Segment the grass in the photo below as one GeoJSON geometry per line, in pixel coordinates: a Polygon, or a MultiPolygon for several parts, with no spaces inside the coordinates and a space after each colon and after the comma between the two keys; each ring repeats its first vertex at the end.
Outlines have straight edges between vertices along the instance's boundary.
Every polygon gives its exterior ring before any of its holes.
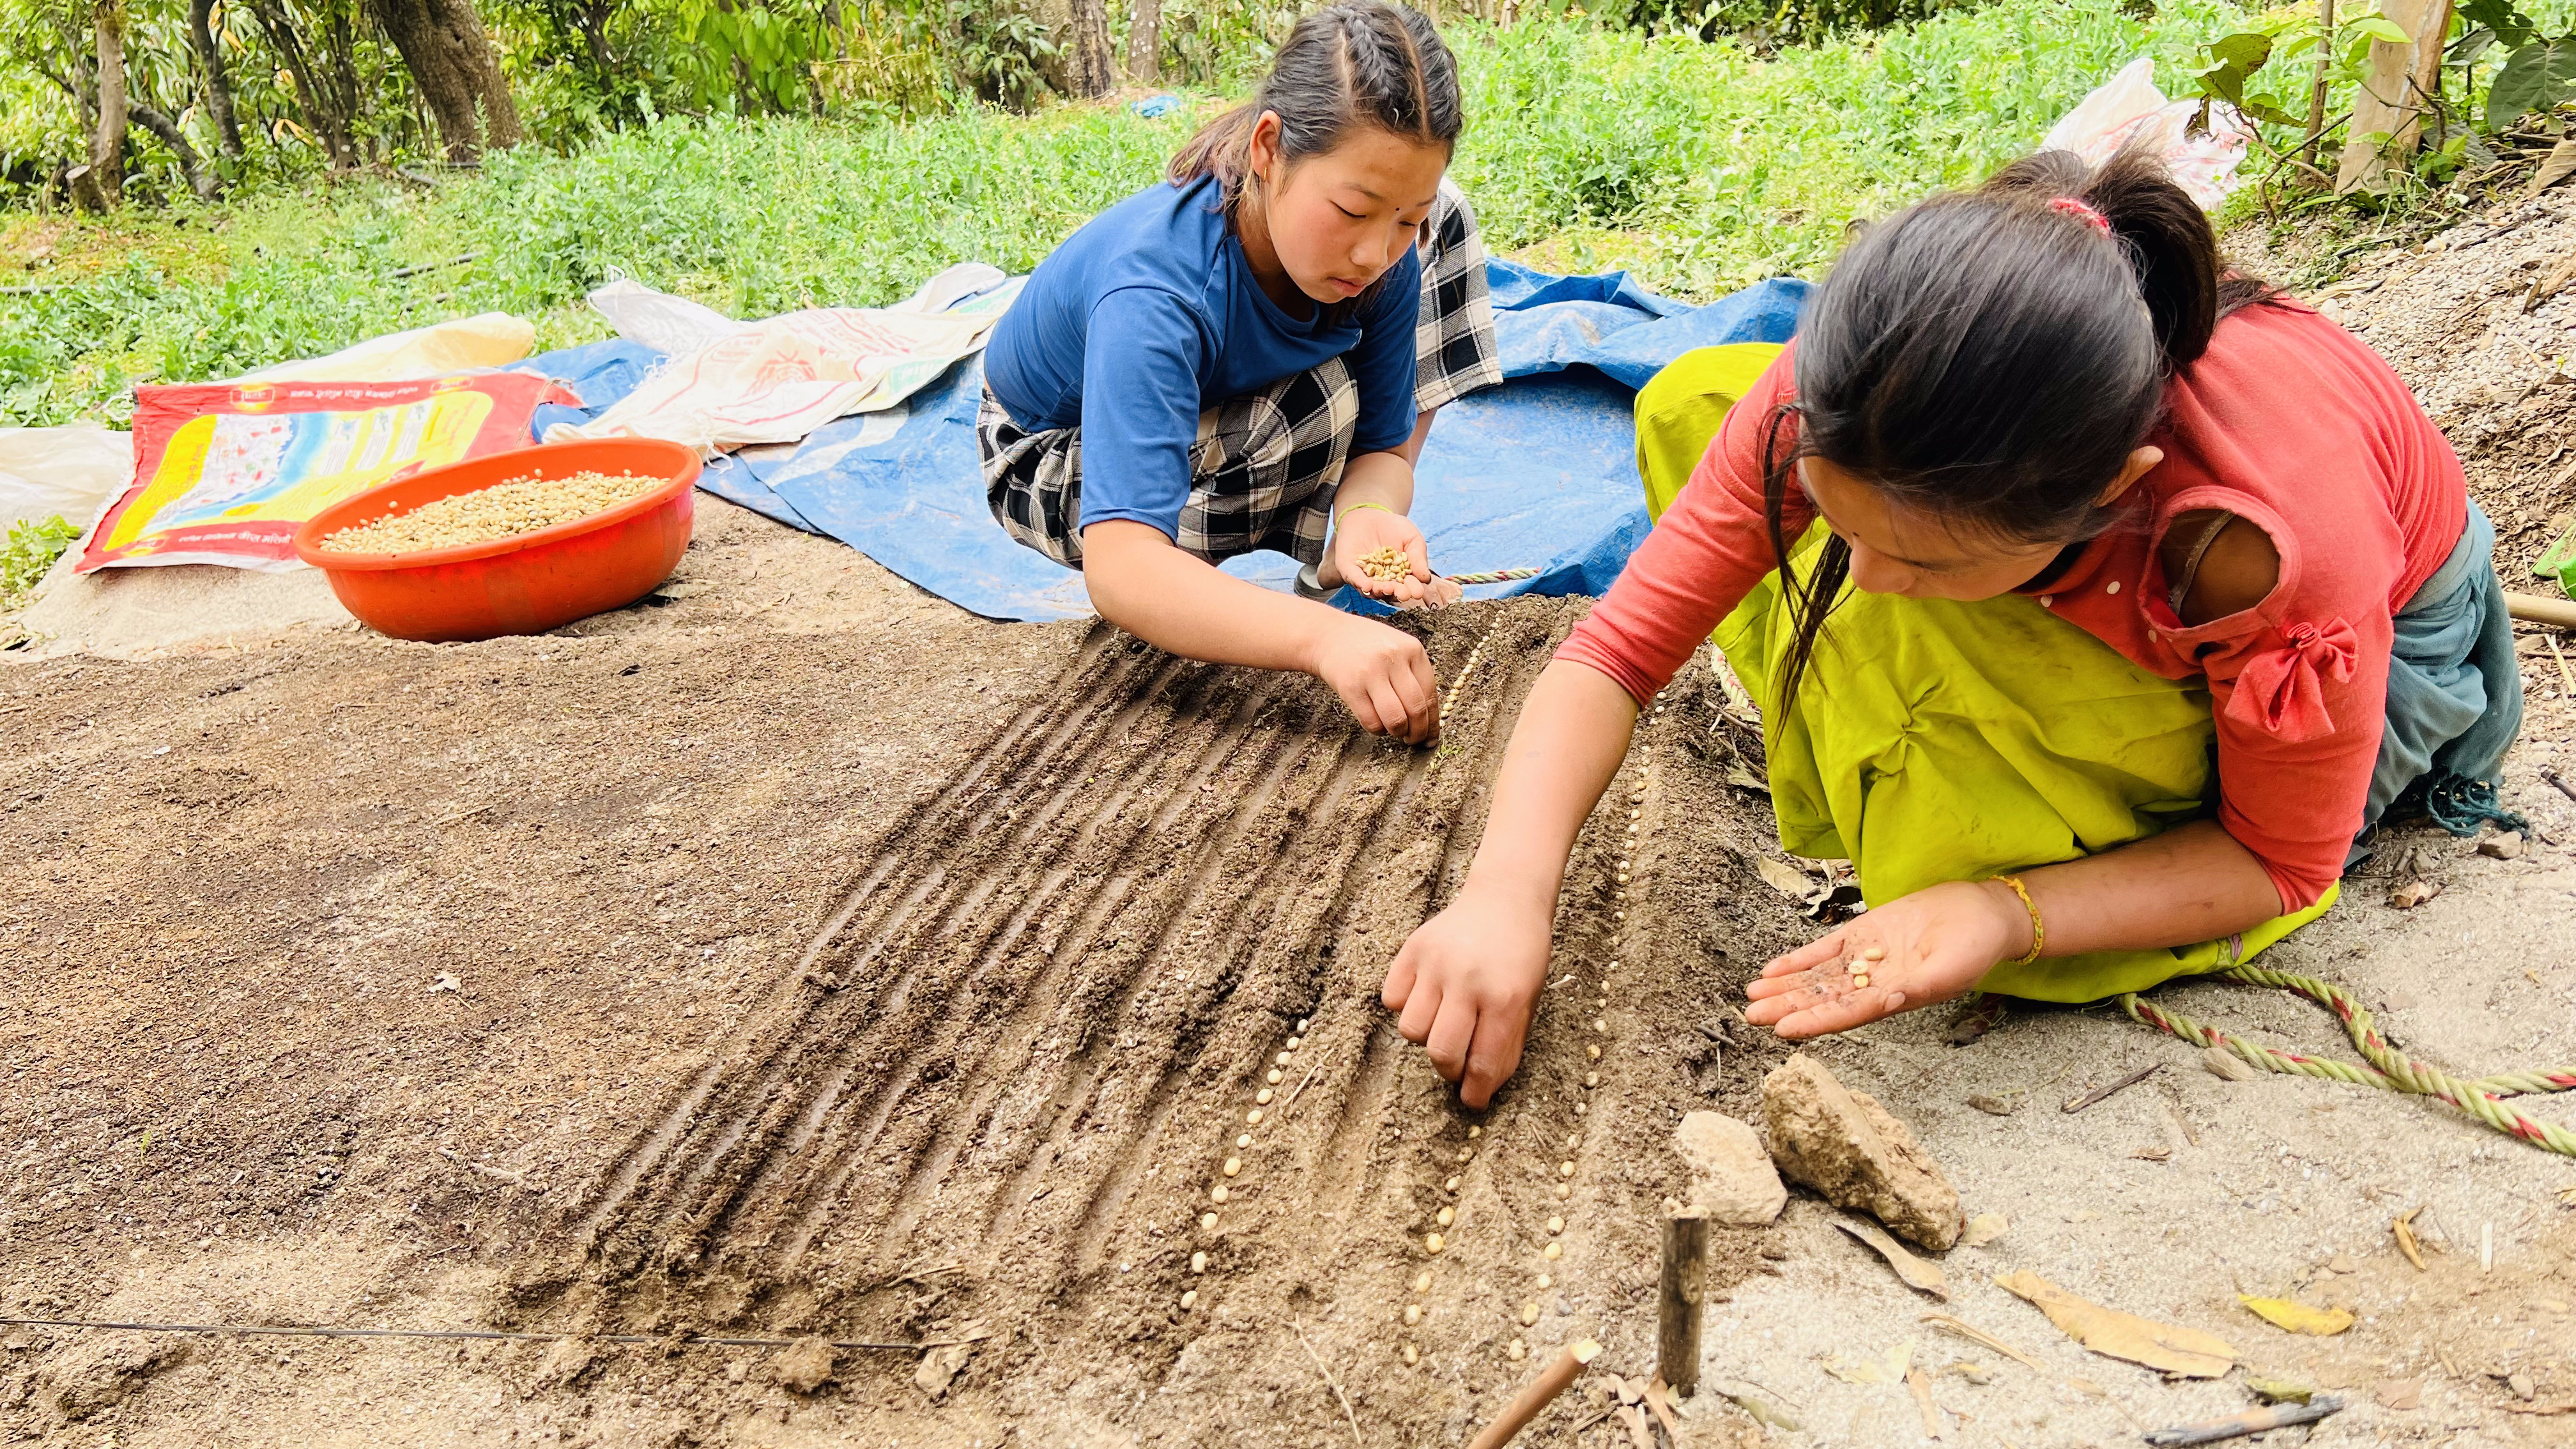
{"type": "MultiPolygon", "coordinates": [[[[0,282],[58,289],[0,296],[0,422],[126,421],[134,383],[215,378],[428,321],[498,308],[535,319],[542,349],[605,336],[581,295],[616,272],[747,317],[813,304],[875,305],[899,298],[940,267],[973,258],[1024,271],[1092,213],[1151,181],[1189,128],[1186,116],[1144,122],[1116,106],[1059,108],[1031,119],[984,111],[867,128],[808,121],[676,121],[618,135],[577,154],[512,153],[432,190],[377,178],[88,224],[21,216],[0,224],[0,251],[32,269],[0,282]],[[469,255],[472,261],[398,276],[400,270],[469,255]]],[[[2169,94],[2185,89],[2180,64],[2241,13],[2218,0],[2171,0],[2144,22],[2096,0],[1999,0],[1922,25],[1761,58],[1741,48],[1574,23],[1529,23],[1507,32],[1453,23],[1472,120],[1455,165],[1497,251],[1529,247],[1557,266],[1625,265],[1662,291],[1704,299],[1776,273],[1817,274],[1852,219],[1884,212],[1934,187],[1966,183],[2030,148],[2065,109],[2134,54],[2157,55],[2169,94]]]]}

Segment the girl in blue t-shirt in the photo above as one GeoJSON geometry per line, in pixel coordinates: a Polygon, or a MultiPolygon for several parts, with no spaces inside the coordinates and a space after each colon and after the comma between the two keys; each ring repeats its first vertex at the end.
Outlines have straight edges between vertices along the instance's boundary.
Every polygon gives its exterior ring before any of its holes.
{"type": "Polygon", "coordinates": [[[1431,571],[1422,532],[1408,519],[1415,461],[1437,406],[1499,379],[1480,248],[1465,200],[1442,180],[1462,119],[1454,60],[1426,16],[1381,0],[1344,0],[1299,20],[1254,99],[1207,124],[1172,161],[1168,178],[1099,215],[1047,257],[991,337],[979,435],[990,506],[1012,537],[1082,572],[1102,616],[1156,645],[1195,659],[1311,672],[1335,689],[1364,728],[1418,743],[1437,732],[1437,695],[1429,660],[1412,635],[1319,602],[1341,583],[1397,604],[1456,597],[1431,571]],[[1215,563],[1262,547],[1290,554],[1304,566],[1297,598],[1240,581],[1215,563]],[[1411,569],[1391,581],[1370,577],[1360,560],[1384,548],[1402,552],[1411,569]]]}

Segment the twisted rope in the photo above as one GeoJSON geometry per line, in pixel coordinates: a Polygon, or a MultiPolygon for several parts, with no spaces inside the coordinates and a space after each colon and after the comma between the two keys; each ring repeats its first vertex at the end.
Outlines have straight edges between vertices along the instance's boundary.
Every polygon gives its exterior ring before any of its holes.
{"type": "Polygon", "coordinates": [[[1466,585],[1512,582],[1534,577],[1541,571],[1535,567],[1516,567],[1494,570],[1457,574],[1446,576],[1451,582],[1466,585]]]}
{"type": "Polygon", "coordinates": [[[2215,974],[2251,985],[2278,987],[2309,999],[2334,1013],[2366,1064],[2361,1065],[2278,1050],[2247,1041],[2146,1002],[2134,993],[2123,994],[2118,1002],[2130,1017],[2196,1045],[2224,1049],[2257,1068],[2436,1098],[2449,1103],[2496,1130],[2561,1155],[2576,1157],[2576,1131],[2524,1116],[2500,1100],[2505,1097],[2576,1089],[2576,1067],[2539,1071],[2506,1072],[2463,1081],[2394,1050],[2377,1030],[2372,1014],[2341,989],[2319,979],[2252,965],[2241,965],[2215,974]]]}

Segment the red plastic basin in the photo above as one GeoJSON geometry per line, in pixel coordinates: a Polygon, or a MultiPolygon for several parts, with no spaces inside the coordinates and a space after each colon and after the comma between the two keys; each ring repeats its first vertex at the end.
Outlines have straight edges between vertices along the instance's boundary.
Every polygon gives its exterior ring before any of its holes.
{"type": "Polygon", "coordinates": [[[325,571],[338,600],[363,622],[389,636],[424,642],[455,642],[543,632],[638,599],[672,575],[690,540],[700,460],[685,445],[650,439],[614,439],[539,446],[472,459],[385,484],[330,505],[298,528],[292,541],[300,559],[325,571]],[[319,540],[351,526],[410,511],[428,503],[523,478],[555,478],[589,471],[667,478],[666,485],[592,516],[510,537],[454,547],[401,553],[354,553],[323,550],[319,540]]]}

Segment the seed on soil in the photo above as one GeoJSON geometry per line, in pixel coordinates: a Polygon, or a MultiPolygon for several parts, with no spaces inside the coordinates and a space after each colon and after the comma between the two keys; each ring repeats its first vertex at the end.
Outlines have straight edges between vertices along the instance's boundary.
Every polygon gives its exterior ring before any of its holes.
{"type": "Polygon", "coordinates": [[[321,541],[324,549],[337,552],[400,553],[460,546],[515,536],[594,515],[663,486],[670,480],[646,476],[585,471],[559,478],[525,477],[427,503],[406,513],[382,518],[337,531],[321,541]]]}
{"type": "Polygon", "coordinates": [[[1301,1037],[1293,1035],[1287,1039],[1285,1044],[1288,1050],[1293,1051],[1297,1049],[1301,1044],[1301,1037]]]}
{"type": "Polygon", "coordinates": [[[1280,1069],[1274,1068],[1267,1071],[1265,1079],[1268,1085],[1276,1086],[1281,1083],[1284,1075],[1280,1069]]]}
{"type": "Polygon", "coordinates": [[[1561,1233],[1565,1227],[1564,1219],[1560,1216],[1552,1216],[1547,1223],[1547,1230],[1551,1235],[1561,1233]]]}
{"type": "Polygon", "coordinates": [[[1573,1108],[1574,1113],[1577,1117],[1581,1117],[1585,1115],[1587,1110],[1586,1104],[1580,1102],[1576,1102],[1573,1108]]]}
{"type": "Polygon", "coordinates": [[[1536,1277],[1536,1287],[1543,1291],[1553,1286],[1552,1274],[1542,1271],[1536,1277]]]}
{"type": "Polygon", "coordinates": [[[1567,1146],[1569,1150],[1579,1149],[1581,1141],[1580,1134],[1570,1134],[1567,1141],[1567,1146]]]}
{"type": "Polygon", "coordinates": [[[1597,1071],[1586,1073],[1585,1086],[1598,1088],[1600,1077],[1597,1071]]]}
{"type": "Polygon", "coordinates": [[[1473,1159],[1473,1148],[1460,1148],[1457,1159],[1462,1164],[1469,1162],[1473,1159]]]}
{"type": "Polygon", "coordinates": [[[1560,1175],[1568,1179],[1576,1172],[1576,1164],[1570,1160],[1561,1163],[1560,1175]]]}
{"type": "Polygon", "coordinates": [[[1183,1310],[1188,1310],[1195,1307],[1198,1296],[1197,1289],[1185,1290],[1181,1296],[1180,1305],[1183,1310]]]}
{"type": "Polygon", "coordinates": [[[1405,1362],[1408,1366],[1419,1365],[1419,1353],[1413,1345],[1408,1344],[1403,1346],[1402,1355],[1405,1362]]]}
{"type": "Polygon", "coordinates": [[[1300,1018],[1297,1024],[1296,1030],[1298,1034],[1303,1035],[1309,1029],[1310,1019],[1306,1018],[1300,1018]]]}
{"type": "Polygon", "coordinates": [[[1250,1134],[1246,1133],[1238,1136],[1235,1144],[1238,1149],[1249,1149],[1253,1144],[1253,1140],[1250,1134]]]}
{"type": "Polygon", "coordinates": [[[1200,1225],[1203,1230],[1212,1231],[1218,1226],[1218,1216],[1213,1212],[1205,1212],[1200,1219],[1200,1225]]]}
{"type": "Polygon", "coordinates": [[[1247,1112],[1246,1117],[1246,1124],[1254,1126],[1260,1125],[1264,1118],[1264,1113],[1257,1107],[1247,1112]]]}
{"type": "Polygon", "coordinates": [[[1602,1056],[1602,1051],[1598,1044],[1587,1045],[1587,1052],[1590,1060],[1599,1061],[1602,1056]]]}
{"type": "Polygon", "coordinates": [[[1191,1272],[1196,1273],[1204,1273],[1207,1269],[1209,1260],[1207,1254],[1202,1251],[1193,1254],[1191,1260],[1191,1272]]]}
{"type": "Polygon", "coordinates": [[[1423,1313],[1422,1307],[1417,1304],[1410,1304],[1404,1310],[1404,1321],[1408,1326],[1417,1325],[1422,1321],[1423,1313]]]}
{"type": "Polygon", "coordinates": [[[1607,1033],[1606,1019],[1601,1018],[1597,1018],[1593,1024],[1593,1029],[1597,1032],[1607,1033]]]}
{"type": "Polygon", "coordinates": [[[1285,1051],[1278,1053],[1275,1059],[1275,1063],[1279,1066],[1283,1067],[1288,1064],[1291,1059],[1291,1054],[1285,1051]]]}
{"type": "Polygon", "coordinates": [[[1243,1165],[1240,1158],[1228,1158],[1224,1163],[1222,1169],[1224,1175],[1230,1178],[1239,1175],[1243,1165]]]}
{"type": "Polygon", "coordinates": [[[1540,1307],[1536,1302],[1524,1304],[1519,1314],[1519,1321],[1524,1326],[1534,1326],[1540,1317],[1540,1307]]]}
{"type": "Polygon", "coordinates": [[[1452,1176],[1446,1180],[1445,1187],[1447,1191],[1454,1193],[1458,1191],[1463,1180],[1457,1176],[1452,1176]]]}
{"type": "Polygon", "coordinates": [[[1258,1105],[1267,1105],[1274,1100],[1275,1094],[1271,1088],[1265,1086],[1257,1091],[1255,1100],[1258,1105]]]}
{"type": "Polygon", "coordinates": [[[1623,870],[1617,873],[1616,878],[1616,883],[1621,886],[1627,886],[1630,882],[1630,876],[1627,871],[1623,870]]]}
{"type": "Polygon", "coordinates": [[[1481,1136],[1481,1125],[1471,1125],[1468,1130],[1468,1136],[1471,1141],[1481,1136]]]}
{"type": "Polygon", "coordinates": [[[1444,1206],[1438,1211],[1437,1222],[1441,1227],[1446,1228],[1453,1225],[1455,1221],[1455,1208],[1444,1206]]]}
{"type": "Polygon", "coordinates": [[[1432,1275],[1427,1269],[1420,1272],[1414,1282],[1414,1292],[1426,1292],[1430,1289],[1432,1282],[1432,1275]]]}
{"type": "Polygon", "coordinates": [[[1542,1256],[1551,1261],[1560,1259],[1562,1255],[1562,1244],[1557,1241],[1549,1241],[1542,1250],[1542,1256]]]}
{"type": "Polygon", "coordinates": [[[1431,1232],[1426,1235],[1425,1242],[1426,1251],[1435,1255],[1443,1251],[1445,1247],[1445,1240],[1442,1234],[1437,1232],[1431,1232]]]}
{"type": "Polygon", "coordinates": [[[1560,1200],[1570,1198],[1570,1184],[1560,1182],[1555,1189],[1555,1194],[1560,1200]]]}
{"type": "Polygon", "coordinates": [[[1223,1183],[1212,1187],[1210,1195],[1213,1202],[1221,1205],[1229,1200],[1229,1190],[1223,1183]]]}
{"type": "Polygon", "coordinates": [[[1516,1337],[1509,1342],[1506,1352],[1509,1359],[1514,1362],[1522,1361],[1527,1356],[1527,1347],[1522,1339],[1516,1337]]]}

